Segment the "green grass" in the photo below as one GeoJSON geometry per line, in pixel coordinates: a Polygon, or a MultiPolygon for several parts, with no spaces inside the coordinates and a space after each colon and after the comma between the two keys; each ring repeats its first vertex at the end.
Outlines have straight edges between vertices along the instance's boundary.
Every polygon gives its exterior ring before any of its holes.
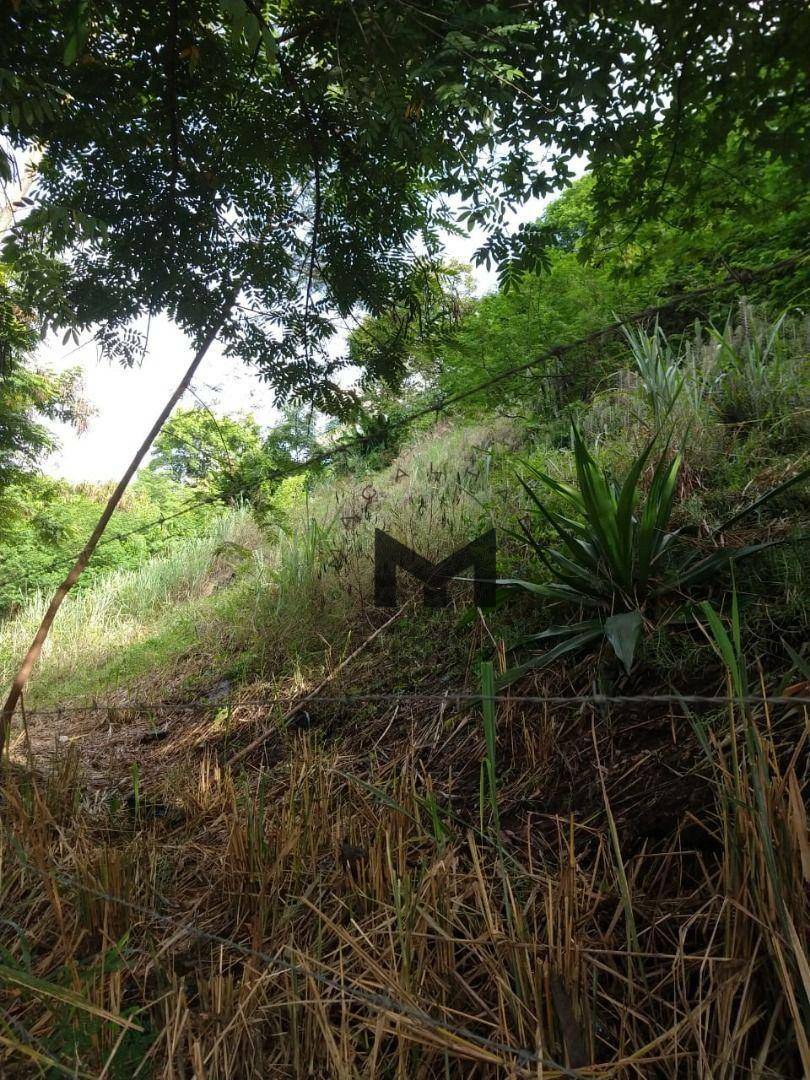
{"type": "MultiPolygon", "coordinates": [[[[155,558],[134,570],[112,572],[92,587],[67,598],[29,687],[27,699],[31,707],[111,696],[123,691],[154,697],[211,684],[221,678],[284,678],[305,686],[355,635],[355,624],[371,601],[374,528],[378,525],[434,560],[473,537],[490,518],[490,447],[502,446],[513,436],[508,422],[461,426],[419,436],[384,470],[317,483],[308,498],[300,482],[288,485],[280,494],[277,522],[260,529],[247,511],[224,513],[206,537],[178,541],[168,555],[155,558]]],[[[0,626],[0,679],[8,683],[38,625],[49,597],[36,595],[0,626]]]]}
{"type": "MultiPolygon", "coordinates": [[[[90,589],[67,598],[46,646],[32,687],[31,699],[37,703],[70,699],[75,693],[90,694],[111,688],[150,669],[149,664],[167,665],[193,641],[195,617],[204,619],[207,596],[240,568],[239,549],[258,542],[258,530],[247,512],[224,513],[210,533],[199,539],[179,541],[169,554],[154,558],[135,570],[114,571],[90,589]]],[[[37,594],[13,617],[3,622],[0,634],[0,677],[8,682],[40,622],[49,597],[37,594]]]]}

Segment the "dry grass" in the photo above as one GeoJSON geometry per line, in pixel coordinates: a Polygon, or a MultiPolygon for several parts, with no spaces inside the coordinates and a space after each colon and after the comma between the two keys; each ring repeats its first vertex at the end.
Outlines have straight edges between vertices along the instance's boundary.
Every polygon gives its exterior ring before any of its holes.
{"type": "Polygon", "coordinates": [[[638,715],[623,722],[591,712],[533,712],[512,703],[498,715],[499,833],[478,790],[485,745],[479,716],[440,715],[426,707],[343,717],[339,744],[313,732],[276,737],[247,774],[232,776],[217,760],[225,736],[208,725],[204,752],[186,753],[201,722],[178,716],[176,739],[141,751],[144,775],[163,777],[161,787],[138,780],[136,792],[83,792],[75,758],[63,759],[48,775],[14,774],[3,787],[2,874],[0,881],[2,964],[21,975],[1,992],[0,1067],[3,1076],[57,1075],[32,1054],[56,1056],[70,1075],[182,1077],[391,1076],[800,1077],[810,1069],[805,1030],[810,989],[804,940],[810,859],[802,797],[806,716],[798,709],[713,717],[693,731],[683,718],[638,715]]]}

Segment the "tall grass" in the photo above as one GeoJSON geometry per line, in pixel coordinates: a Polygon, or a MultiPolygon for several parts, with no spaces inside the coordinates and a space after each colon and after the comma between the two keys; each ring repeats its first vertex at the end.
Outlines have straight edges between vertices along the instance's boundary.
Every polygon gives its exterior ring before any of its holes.
{"type": "MultiPolygon", "coordinates": [[[[100,696],[153,679],[147,696],[161,696],[185,676],[196,682],[207,667],[214,682],[223,670],[275,679],[286,674],[303,685],[308,671],[328,662],[333,651],[342,649],[372,595],[374,528],[383,527],[430,558],[440,558],[476,534],[479,521],[489,515],[489,447],[510,438],[508,424],[447,426],[438,437],[433,432],[416,438],[389,467],[365,477],[349,476],[315,485],[307,499],[304,487],[296,488],[279,513],[278,524],[266,524],[261,532],[247,511],[225,513],[206,537],[178,542],[167,555],[155,558],[136,570],[114,572],[65,603],[31,684],[30,703],[59,702],[78,696],[100,696]]],[[[0,624],[0,680],[9,681],[34,632],[49,598],[34,595],[16,615],[0,624]]]]}
{"type": "MultiPolygon", "coordinates": [[[[791,1018],[795,1030],[796,1046],[804,1075],[810,1075],[810,967],[807,932],[809,916],[807,886],[810,881],[810,850],[797,754],[781,755],[773,736],[772,719],[767,710],[760,714],[748,704],[731,702],[728,711],[728,730],[724,735],[692,717],[692,723],[713,774],[722,831],[724,885],[730,906],[724,925],[724,941],[727,952],[745,961],[760,953],[769,969],[766,976],[780,992],[778,1000],[791,1018]]],[[[726,668],[729,690],[739,697],[749,693],[749,680],[742,644],[737,592],[732,599],[730,633],[710,604],[703,604],[706,630],[726,668]]],[[[731,1039],[759,1018],[737,986],[724,1003],[731,1039]]],[[[767,1041],[757,1056],[760,1075],[768,1049],[767,1041]]],[[[772,1030],[766,1029],[766,1041],[772,1039],[772,1030]]]]}
{"type": "MultiPolygon", "coordinates": [[[[234,563],[233,552],[256,542],[257,530],[246,510],[224,513],[209,534],[201,538],[180,540],[168,554],[154,558],[135,570],[112,571],[91,588],[68,597],[44,650],[38,673],[38,683],[58,683],[93,670],[101,663],[147,637],[167,621],[171,620],[178,609],[210,594],[220,580],[229,579],[234,563]]],[[[40,622],[50,597],[40,593],[31,597],[15,615],[0,624],[0,680],[8,682],[40,622]]]]}

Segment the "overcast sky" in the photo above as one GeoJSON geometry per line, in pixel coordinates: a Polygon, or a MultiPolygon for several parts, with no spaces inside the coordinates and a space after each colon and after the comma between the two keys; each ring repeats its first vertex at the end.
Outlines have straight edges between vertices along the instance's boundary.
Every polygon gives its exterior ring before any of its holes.
{"type": "MultiPolygon", "coordinates": [[[[44,463],[44,472],[74,481],[104,481],[119,478],[192,358],[187,339],[168,319],[154,319],[151,324],[147,354],[141,366],[130,370],[97,359],[95,344],[88,342],[78,349],[73,345],[62,345],[60,337],[43,342],[37,358],[43,364],[58,370],[80,366],[85,378],[85,395],[97,413],[82,436],[65,424],[52,425],[62,447],[44,463]]],[[[270,425],[276,418],[271,387],[257,378],[250,368],[227,356],[215,345],[207,354],[192,387],[204,402],[217,413],[252,412],[261,423],[270,425]]],[[[476,232],[470,237],[447,237],[447,257],[470,263],[473,253],[482,241],[482,235],[476,232]]],[[[496,283],[495,272],[476,267],[473,272],[478,294],[492,290],[496,283]]],[[[537,219],[544,203],[531,199],[514,216],[514,223],[537,219]]],[[[190,407],[196,399],[188,393],[180,406],[190,407]]]]}

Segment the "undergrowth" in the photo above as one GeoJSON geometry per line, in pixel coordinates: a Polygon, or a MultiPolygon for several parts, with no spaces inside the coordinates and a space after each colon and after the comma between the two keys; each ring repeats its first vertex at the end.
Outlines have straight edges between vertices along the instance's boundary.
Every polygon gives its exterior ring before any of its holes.
{"type": "MultiPolygon", "coordinates": [[[[444,610],[423,609],[420,591],[401,574],[398,618],[373,606],[374,529],[381,528],[435,562],[494,524],[499,530],[498,574],[550,585],[550,572],[537,557],[574,505],[555,484],[577,481],[569,417],[454,419],[411,437],[396,453],[284,486],[274,522],[259,527],[246,510],[225,514],[208,534],[132,572],[113,574],[67,603],[32,685],[0,789],[0,1070],[4,1076],[203,1077],[581,1077],[792,1078],[810,1074],[807,884],[810,880],[805,804],[807,715],[807,486],[796,485],[739,520],[736,512],[807,467],[804,324],[786,320],[775,338],[744,309],[746,322],[674,341],[658,333],[632,340],[625,369],[571,410],[595,469],[621,478],[667,418],[663,455],[679,452],[666,519],[694,544],[725,549],[773,543],[733,569],[722,558],[684,618],[660,624],[653,596],[631,666],[603,646],[524,673],[507,702],[462,705],[443,694],[487,694],[509,665],[508,645],[552,626],[552,613],[513,596],[486,613],[469,609],[468,583],[455,582],[444,610]],[[768,362],[779,349],[778,394],[742,393],[739,372],[768,362]],[[520,527],[535,504],[521,481],[534,472],[548,478],[548,514],[532,524],[531,546],[520,527]],[[594,695],[651,695],[657,700],[559,702],[594,695]],[[757,700],[699,703],[678,695],[745,695],[757,700]]],[[[6,681],[42,612],[38,598],[0,626],[0,667],[6,681]]],[[[638,507],[643,506],[654,477],[653,457],[637,470],[638,507]]],[[[588,542],[588,515],[577,518],[576,536],[588,542]]]]}
{"type": "Polygon", "coordinates": [[[326,745],[315,732],[272,743],[269,763],[247,783],[224,770],[210,749],[193,766],[179,758],[163,761],[164,792],[127,800],[83,788],[69,756],[45,776],[14,777],[4,788],[2,896],[6,1018],[0,1032],[12,1076],[82,1063],[79,1075],[138,1076],[300,1076],[590,1075],[627,1076],[800,1076],[808,1067],[803,935],[807,914],[801,876],[809,872],[800,760],[792,750],[801,727],[801,710],[752,710],[692,718],[698,739],[682,714],[630,717],[639,744],[629,757],[613,727],[629,720],[591,709],[580,715],[511,706],[497,713],[497,830],[488,798],[477,806],[478,766],[491,756],[480,721],[426,710],[377,710],[373,723],[346,721],[343,741],[326,745]],[[575,764],[580,781],[567,809],[559,776],[575,764]]]}

